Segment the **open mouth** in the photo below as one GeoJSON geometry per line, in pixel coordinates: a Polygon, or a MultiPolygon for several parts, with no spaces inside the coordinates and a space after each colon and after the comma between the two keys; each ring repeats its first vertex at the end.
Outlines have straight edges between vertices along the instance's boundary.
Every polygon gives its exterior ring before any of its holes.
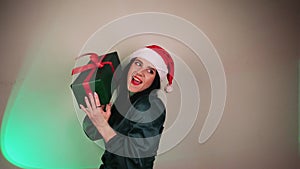
{"type": "Polygon", "coordinates": [[[131,84],[132,83],[134,85],[140,85],[142,82],[142,80],[136,76],[132,76],[131,84]]]}

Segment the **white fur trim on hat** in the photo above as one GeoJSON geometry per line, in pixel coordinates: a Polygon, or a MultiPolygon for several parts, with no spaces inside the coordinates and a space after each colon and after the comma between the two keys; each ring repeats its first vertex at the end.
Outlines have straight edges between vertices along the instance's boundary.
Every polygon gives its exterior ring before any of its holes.
{"type": "Polygon", "coordinates": [[[167,85],[164,89],[167,93],[169,93],[173,91],[173,87],[171,85],[167,85]]]}
{"type": "Polygon", "coordinates": [[[152,63],[155,68],[157,71],[159,75],[161,80],[162,80],[167,77],[166,76],[168,73],[168,69],[164,61],[160,55],[156,52],[151,49],[147,48],[141,48],[132,53],[129,58],[130,58],[130,60],[134,58],[141,58],[145,59],[151,63],[152,63]]]}

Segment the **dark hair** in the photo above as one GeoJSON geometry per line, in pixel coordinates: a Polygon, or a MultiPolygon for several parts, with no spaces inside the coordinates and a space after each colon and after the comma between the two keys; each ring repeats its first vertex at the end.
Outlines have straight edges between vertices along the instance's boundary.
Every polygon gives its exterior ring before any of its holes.
{"type": "Polygon", "coordinates": [[[129,98],[129,93],[127,85],[127,78],[130,67],[133,63],[135,59],[131,59],[131,60],[121,71],[121,69],[116,72],[116,74],[119,74],[115,76],[117,77],[113,83],[114,85],[114,82],[117,89],[117,97],[115,103],[117,103],[119,102],[118,106],[118,110],[120,106],[122,109],[123,110],[128,110],[129,106],[137,99],[141,96],[147,95],[149,96],[152,91],[155,90],[160,89],[161,85],[160,84],[160,78],[158,73],[156,70],[156,74],[154,79],[151,85],[146,89],[140,92],[135,93],[131,96],[129,98]]]}
{"type": "MultiPolygon", "coordinates": [[[[123,70],[121,70],[121,69],[116,72],[118,75],[115,76],[119,77],[116,82],[113,82],[117,84],[116,86],[120,86],[120,90],[121,89],[127,92],[128,91],[127,84],[127,78],[130,67],[133,63],[135,59],[131,59],[131,61],[125,66],[123,70]]],[[[153,90],[162,88],[161,87],[160,82],[160,78],[158,73],[156,70],[156,75],[154,79],[152,85],[151,83],[150,87],[138,93],[148,93],[152,91],[153,90]]]]}

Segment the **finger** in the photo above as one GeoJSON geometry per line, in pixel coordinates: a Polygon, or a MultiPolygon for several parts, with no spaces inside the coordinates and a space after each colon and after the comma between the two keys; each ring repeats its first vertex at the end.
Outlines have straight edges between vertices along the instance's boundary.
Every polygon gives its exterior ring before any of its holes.
{"type": "Polygon", "coordinates": [[[101,106],[99,98],[97,93],[95,92],[94,91],[94,96],[97,109],[99,106],[101,106]]]}
{"type": "Polygon", "coordinates": [[[111,113],[111,105],[112,107],[111,103],[109,104],[107,104],[106,107],[106,113],[107,117],[110,117],[111,113]]]}
{"type": "Polygon", "coordinates": [[[102,115],[104,111],[104,106],[102,105],[103,106],[99,106],[98,105],[97,110],[99,110],[99,111],[102,115]]]}
{"type": "Polygon", "coordinates": [[[112,103],[106,105],[106,112],[110,111],[109,112],[112,110],[111,109],[111,104],[112,103]]]}
{"type": "Polygon", "coordinates": [[[87,109],[90,111],[92,111],[92,109],[89,101],[87,96],[85,96],[85,102],[87,106],[87,109]]]}
{"type": "Polygon", "coordinates": [[[90,116],[90,114],[88,110],[82,105],[80,104],[81,109],[89,116],[90,116]]]}
{"type": "Polygon", "coordinates": [[[93,96],[92,93],[89,93],[89,98],[91,102],[91,107],[94,109],[92,110],[96,109],[95,101],[93,96]]]}

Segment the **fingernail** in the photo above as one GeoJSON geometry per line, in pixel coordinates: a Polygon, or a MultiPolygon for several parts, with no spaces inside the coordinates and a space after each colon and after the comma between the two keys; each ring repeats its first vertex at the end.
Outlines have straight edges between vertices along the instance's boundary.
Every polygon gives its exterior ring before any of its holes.
{"type": "Polygon", "coordinates": [[[90,96],[93,94],[89,93],[90,96]]]}
{"type": "Polygon", "coordinates": [[[84,106],[80,104],[80,107],[82,107],[84,106]]]}
{"type": "Polygon", "coordinates": [[[95,93],[94,91],[94,95],[97,95],[96,91],[95,93]]]}
{"type": "Polygon", "coordinates": [[[85,99],[87,99],[87,96],[85,96],[85,99]]]}

